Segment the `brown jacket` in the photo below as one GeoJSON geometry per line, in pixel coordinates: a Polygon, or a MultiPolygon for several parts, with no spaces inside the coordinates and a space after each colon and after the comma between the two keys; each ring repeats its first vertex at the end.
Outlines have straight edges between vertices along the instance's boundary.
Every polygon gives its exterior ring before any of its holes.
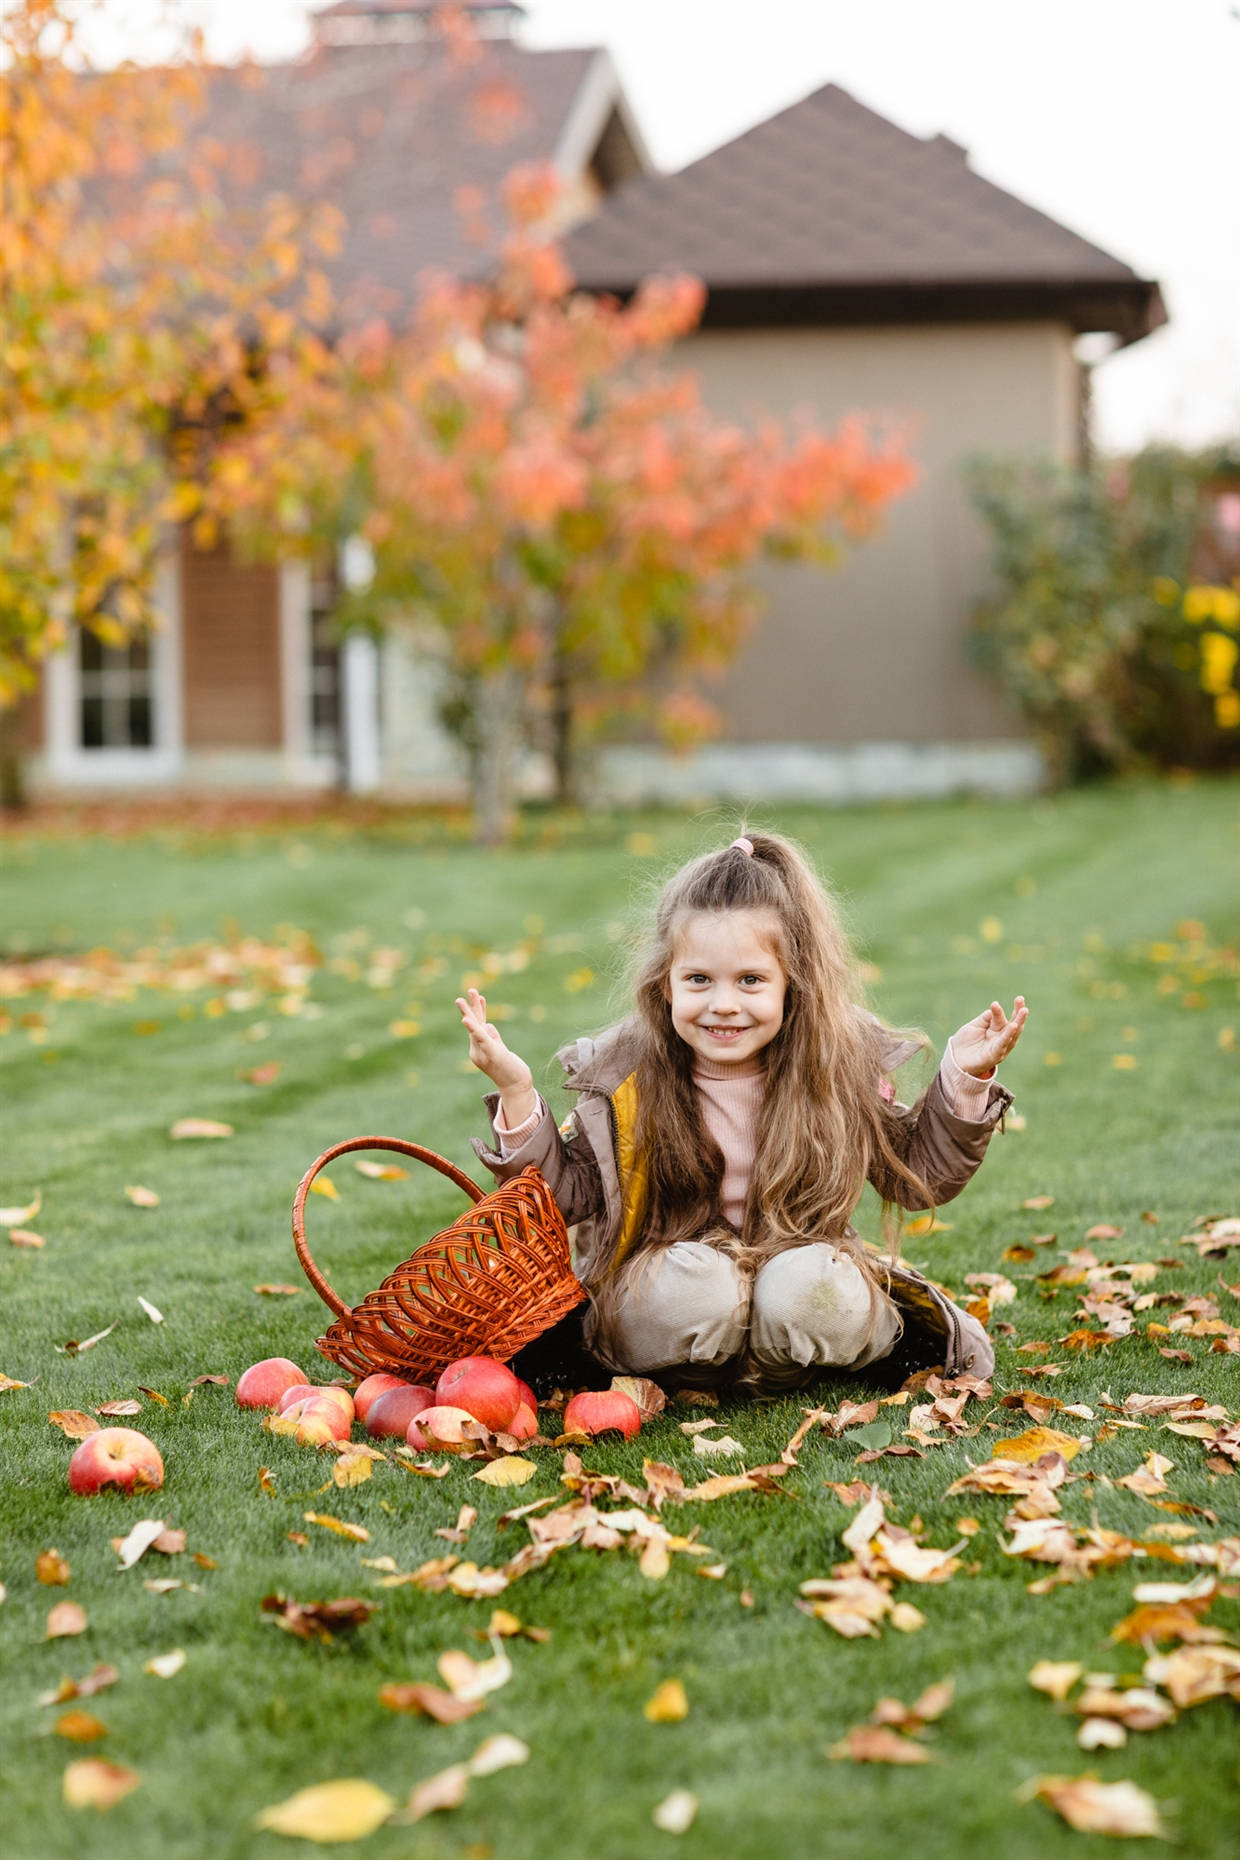
{"type": "MultiPolygon", "coordinates": [[[[632,1185],[641,1165],[632,1146],[636,1101],[633,1079],[635,1053],[627,1025],[623,1022],[594,1040],[584,1036],[557,1054],[567,1076],[566,1089],[577,1094],[577,1105],[559,1129],[548,1105],[540,1096],[541,1118],[532,1135],[509,1157],[475,1139],[473,1149],[502,1184],[533,1164],[545,1177],[573,1235],[576,1270],[586,1287],[596,1285],[626,1239],[626,1205],[630,1225],[635,1208],[632,1185]]],[[[930,1206],[941,1206],[962,1192],[982,1162],[994,1129],[1013,1100],[1005,1088],[992,1082],[984,1120],[966,1123],[949,1109],[937,1076],[916,1107],[895,1106],[902,1115],[901,1157],[931,1190],[930,1206]]],[[[994,1355],[984,1330],[913,1269],[902,1264],[894,1269],[891,1291],[898,1303],[914,1308],[920,1321],[943,1333],[945,1372],[991,1373],[994,1355]]],[[[883,1071],[892,1072],[920,1048],[903,1041],[886,1054],[883,1071]]],[[[896,1186],[872,1169],[870,1180],[883,1199],[896,1199],[896,1186]]],[[[486,1102],[493,1130],[499,1094],[487,1094],[486,1102]]]]}

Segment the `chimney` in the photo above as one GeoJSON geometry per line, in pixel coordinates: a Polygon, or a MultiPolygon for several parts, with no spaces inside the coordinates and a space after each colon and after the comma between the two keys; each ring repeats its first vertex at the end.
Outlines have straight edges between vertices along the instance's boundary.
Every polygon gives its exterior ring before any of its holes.
{"type": "Polygon", "coordinates": [[[464,15],[478,40],[512,39],[525,10],[513,0],[338,0],[311,16],[317,44],[324,46],[366,46],[405,42],[431,41],[445,37],[445,16],[464,15]]]}

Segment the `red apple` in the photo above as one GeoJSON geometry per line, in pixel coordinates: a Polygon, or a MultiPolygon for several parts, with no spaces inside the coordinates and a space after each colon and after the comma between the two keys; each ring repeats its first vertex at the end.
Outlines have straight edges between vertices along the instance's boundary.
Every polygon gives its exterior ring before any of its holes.
{"type": "Polygon", "coordinates": [[[475,1356],[461,1359],[449,1365],[442,1373],[436,1386],[436,1402],[441,1405],[460,1407],[493,1432],[506,1431],[525,1398],[524,1386],[505,1365],[485,1356],[475,1356]]]}
{"type": "Polygon", "coordinates": [[[410,1423],[421,1413],[435,1405],[434,1390],[424,1386],[401,1384],[382,1393],[370,1405],[366,1420],[366,1431],[373,1438],[398,1436],[404,1438],[410,1423]]]}
{"type": "Polygon", "coordinates": [[[536,1417],[539,1404],[532,1388],[520,1378],[516,1378],[521,1394],[521,1403],[530,1409],[536,1417]]]}
{"type": "Polygon", "coordinates": [[[71,1490],[80,1494],[93,1494],[110,1483],[127,1493],[155,1490],[164,1484],[164,1467],[160,1453],[147,1437],[131,1428],[103,1428],[84,1439],[74,1452],[68,1465],[68,1480],[71,1490]]]}
{"type": "Polygon", "coordinates": [[[237,1382],[236,1403],[245,1408],[275,1408],[283,1394],[292,1387],[307,1383],[303,1371],[288,1359],[278,1357],[264,1360],[248,1368],[237,1382]]]}
{"type": "Polygon", "coordinates": [[[348,1440],[351,1428],[351,1421],[339,1402],[319,1397],[311,1397],[294,1403],[278,1417],[273,1431],[293,1433],[299,1444],[320,1444],[327,1439],[348,1440]]]}
{"type": "Polygon", "coordinates": [[[477,1418],[465,1409],[448,1405],[440,1404],[426,1409],[410,1423],[406,1438],[408,1443],[419,1450],[442,1451],[456,1453],[477,1446],[476,1439],[462,1432],[462,1424],[475,1422],[477,1418]]]}
{"type": "Polygon", "coordinates": [[[508,1435],[518,1440],[526,1440],[534,1438],[538,1432],[538,1424],[535,1412],[529,1405],[523,1402],[512,1422],[504,1431],[508,1435]]]}
{"type": "Polygon", "coordinates": [[[385,1373],[377,1373],[363,1380],[353,1392],[356,1418],[365,1424],[371,1405],[382,1395],[411,1385],[398,1377],[385,1373]]]}
{"type": "Polygon", "coordinates": [[[621,1390],[608,1390],[596,1392],[582,1392],[572,1398],[563,1413],[563,1432],[594,1436],[610,1430],[619,1430],[627,1440],[639,1433],[641,1425],[641,1413],[635,1402],[621,1390]]]}

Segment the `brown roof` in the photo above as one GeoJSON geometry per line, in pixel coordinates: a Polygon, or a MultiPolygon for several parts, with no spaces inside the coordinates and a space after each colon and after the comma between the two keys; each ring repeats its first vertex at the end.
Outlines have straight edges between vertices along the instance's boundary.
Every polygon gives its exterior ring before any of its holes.
{"type": "Polygon", "coordinates": [[[836,85],[829,85],[673,176],[648,177],[621,188],[568,242],[569,261],[583,286],[626,293],[651,272],[669,268],[692,271],[709,286],[708,325],[1040,315],[1061,316],[1079,330],[1108,329],[1133,342],[1166,319],[1157,284],[1141,280],[1127,265],[971,171],[965,151],[944,136],[922,141],[865,107],[836,85]]]}
{"type": "Polygon", "coordinates": [[[518,163],[553,159],[597,53],[590,49],[532,52],[500,39],[481,44],[472,60],[458,61],[440,41],[315,48],[307,58],[294,64],[213,72],[204,127],[229,152],[223,181],[231,201],[261,199],[273,191],[332,201],[347,218],[343,252],[327,266],[349,318],[368,312],[397,313],[411,302],[420,275],[430,268],[476,273],[494,263],[494,248],[481,237],[483,221],[494,239],[507,229],[499,195],[503,177],[518,163]],[[461,189],[477,189],[483,212],[462,211],[461,189]]]}

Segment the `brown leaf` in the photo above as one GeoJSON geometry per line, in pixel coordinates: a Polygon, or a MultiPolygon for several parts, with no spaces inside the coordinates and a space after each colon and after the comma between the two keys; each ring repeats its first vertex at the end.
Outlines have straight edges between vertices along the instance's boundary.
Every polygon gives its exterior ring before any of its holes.
{"type": "Polygon", "coordinates": [[[72,1579],[70,1566],[57,1549],[53,1548],[39,1554],[35,1561],[35,1573],[39,1583],[49,1586],[65,1586],[72,1579]]]}
{"type": "MultiPolygon", "coordinates": [[[[164,1529],[153,1541],[150,1547],[156,1552],[166,1555],[174,1555],[182,1553],[186,1549],[187,1533],[183,1528],[164,1529]]],[[[210,1559],[204,1559],[199,1552],[194,1560],[204,1567],[216,1567],[210,1559]]]]}
{"type": "Polygon", "coordinates": [[[1057,1340],[1061,1347],[1076,1350],[1087,1351],[1108,1346],[1116,1341],[1116,1337],[1106,1331],[1080,1328],[1057,1340]]]}
{"type": "Polygon", "coordinates": [[[77,1681],[67,1678],[63,1679],[57,1687],[40,1694],[37,1701],[40,1707],[64,1703],[77,1698],[92,1696],[116,1683],[120,1676],[117,1668],[99,1662],[90,1674],[77,1681]]]}
{"type": "Polygon", "coordinates": [[[1189,1643],[1212,1638],[1217,1631],[1201,1625],[1198,1617],[1203,1608],[1208,1606],[1208,1599],[1199,1607],[1190,1602],[1164,1604],[1148,1603],[1139,1606],[1113,1628],[1110,1638],[1115,1642],[1152,1645],[1160,1641],[1173,1639],[1189,1643]]]}
{"type": "Polygon", "coordinates": [[[625,1376],[614,1376],[610,1387],[629,1395],[638,1407],[643,1421],[651,1420],[666,1407],[666,1396],[657,1384],[645,1378],[625,1376]]]}
{"type": "Polygon", "coordinates": [[[15,1227],[9,1230],[10,1243],[19,1248],[38,1250],[46,1245],[44,1237],[30,1230],[19,1227],[15,1227]]]}
{"type": "Polygon", "coordinates": [[[304,1288],[294,1285],[276,1282],[277,1283],[259,1283],[252,1288],[256,1294],[267,1296],[294,1295],[299,1295],[304,1288]]]}
{"type": "Polygon", "coordinates": [[[273,1083],[278,1079],[281,1069],[281,1062],[272,1060],[242,1073],[243,1078],[248,1082],[256,1086],[265,1086],[273,1083]]]}
{"type": "Polygon", "coordinates": [[[165,1407],[170,1406],[170,1399],[154,1388],[150,1388],[143,1385],[137,1385],[141,1393],[145,1394],[160,1405],[165,1407]]]}
{"type": "Polygon", "coordinates": [[[330,1641],[334,1634],[342,1629],[364,1625],[378,1609],[379,1604],[347,1597],[325,1602],[300,1603],[278,1592],[265,1596],[260,1605],[262,1612],[273,1615],[280,1627],[300,1638],[330,1641]]]}
{"type": "Polygon", "coordinates": [[[50,1609],[46,1623],[46,1639],[79,1635],[86,1631],[88,1624],[85,1612],[76,1602],[65,1601],[50,1609]]]}
{"type": "Polygon", "coordinates": [[[1017,1799],[1026,1801],[1038,1797],[1045,1801],[1076,1830],[1122,1837],[1166,1836],[1154,1798],[1129,1780],[1107,1784],[1088,1774],[1078,1778],[1050,1775],[1034,1777],[1019,1790],[1017,1799]]]}
{"type": "Polygon", "coordinates": [[[137,1400],[127,1399],[107,1403],[93,1411],[97,1416],[114,1417],[125,1417],[140,1414],[143,1404],[137,1400]]]}
{"type": "Polygon", "coordinates": [[[851,1728],[844,1739],[830,1747],[827,1753],[832,1760],[846,1759],[858,1762],[877,1762],[901,1765],[922,1764],[931,1761],[931,1753],[922,1746],[884,1726],[861,1726],[851,1728]]]}
{"type": "Polygon", "coordinates": [[[1186,1350],[1157,1346],[1161,1355],[1168,1359],[1184,1364],[1190,1364],[1194,1361],[1191,1352],[1186,1350]]]}
{"type": "Polygon", "coordinates": [[[90,1713],[73,1710],[61,1714],[55,1723],[54,1729],[56,1734],[71,1741],[86,1743],[98,1741],[108,1734],[106,1725],[90,1713]]]}
{"type": "Polygon", "coordinates": [[[93,1807],[101,1811],[108,1810],[129,1793],[140,1786],[141,1778],[137,1772],[98,1758],[80,1760],[68,1766],[63,1776],[63,1797],[66,1804],[73,1807],[93,1807]]]}
{"type": "Polygon", "coordinates": [[[230,1379],[222,1375],[204,1374],[194,1379],[190,1386],[195,1387],[210,1384],[227,1388],[232,1386],[230,1379]]]}
{"type": "Polygon", "coordinates": [[[276,1483],[275,1476],[268,1467],[263,1466],[258,1469],[257,1476],[260,1489],[269,1496],[276,1496],[276,1483]]]}
{"type": "Polygon", "coordinates": [[[98,1431],[102,1431],[99,1422],[83,1412],[74,1410],[49,1412],[48,1421],[54,1426],[59,1427],[68,1439],[81,1440],[98,1431]]]}
{"type": "Polygon", "coordinates": [[[1117,1239],[1123,1236],[1125,1229],[1104,1223],[1100,1223],[1088,1230],[1084,1237],[1086,1241],[1102,1240],[1103,1241],[1117,1239]]]}
{"type": "Polygon", "coordinates": [[[486,1708],[483,1698],[462,1699],[434,1685],[417,1683],[411,1684],[391,1683],[381,1688],[378,1695],[380,1703],[390,1710],[401,1713],[421,1713],[441,1724],[461,1722],[486,1708]]]}
{"type": "Polygon", "coordinates": [[[414,1823],[433,1812],[458,1808],[465,1798],[470,1773],[468,1764],[458,1763],[427,1779],[415,1787],[411,1793],[402,1819],[414,1823]]]}
{"type": "Polygon", "coordinates": [[[153,1208],[160,1205],[160,1196],[155,1191],[140,1185],[130,1185],[125,1187],[124,1192],[126,1197],[133,1205],[143,1208],[153,1208]]]}

